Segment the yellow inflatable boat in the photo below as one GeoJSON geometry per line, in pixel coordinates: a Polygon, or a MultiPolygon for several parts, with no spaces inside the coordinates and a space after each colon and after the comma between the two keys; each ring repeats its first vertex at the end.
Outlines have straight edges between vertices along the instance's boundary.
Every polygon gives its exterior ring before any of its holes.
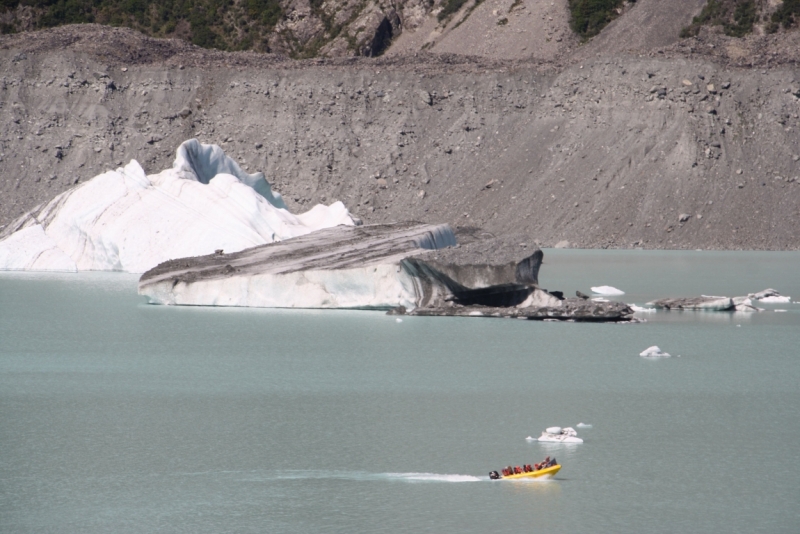
{"type": "Polygon", "coordinates": [[[506,475],[500,475],[496,471],[489,475],[492,480],[514,480],[525,479],[548,478],[553,477],[561,468],[560,463],[546,468],[527,472],[522,472],[518,474],[506,475]],[[497,474],[497,477],[492,476],[492,474],[497,474]]]}

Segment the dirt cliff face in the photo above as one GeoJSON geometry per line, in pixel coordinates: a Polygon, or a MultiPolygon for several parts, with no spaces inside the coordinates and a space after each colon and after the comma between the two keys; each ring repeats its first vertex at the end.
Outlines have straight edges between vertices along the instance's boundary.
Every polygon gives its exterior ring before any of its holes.
{"type": "MultiPolygon", "coordinates": [[[[707,55],[681,51],[683,47],[702,48],[710,37],[646,54],[590,54],[562,63],[507,62],[441,56],[389,57],[382,59],[288,62],[267,56],[200,51],[182,43],[148,40],[131,31],[90,26],[2,38],[0,49],[0,226],[76,183],[136,158],[150,174],[170,166],[178,143],[189,138],[220,145],[250,171],[262,170],[293,211],[303,211],[318,202],[341,200],[366,223],[414,220],[480,227],[495,234],[528,236],[528,244],[592,247],[800,249],[800,71],[789,59],[773,66],[741,67],[718,45],[707,55]]],[[[756,50],[769,50],[769,45],[749,43],[756,50]]]]}

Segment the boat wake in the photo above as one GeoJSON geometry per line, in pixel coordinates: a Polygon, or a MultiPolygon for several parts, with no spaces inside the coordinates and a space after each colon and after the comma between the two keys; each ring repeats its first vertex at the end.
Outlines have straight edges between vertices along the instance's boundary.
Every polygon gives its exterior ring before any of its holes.
{"type": "Polygon", "coordinates": [[[387,478],[412,482],[447,482],[451,483],[462,482],[475,482],[488,479],[488,477],[478,477],[469,475],[451,474],[421,473],[386,473],[387,478]]]}
{"type": "Polygon", "coordinates": [[[481,477],[459,474],[444,474],[420,472],[396,473],[379,473],[335,471],[286,471],[278,473],[276,478],[283,480],[308,480],[331,479],[361,481],[395,481],[415,483],[420,482],[437,482],[450,483],[473,482],[488,480],[488,476],[481,477]]]}

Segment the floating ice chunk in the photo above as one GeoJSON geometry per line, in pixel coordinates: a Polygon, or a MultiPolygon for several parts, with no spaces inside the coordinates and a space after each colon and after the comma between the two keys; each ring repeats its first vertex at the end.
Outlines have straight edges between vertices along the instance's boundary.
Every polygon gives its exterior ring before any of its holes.
{"type": "Polygon", "coordinates": [[[759,299],[758,300],[763,303],[787,303],[791,302],[791,298],[788,296],[770,296],[759,299]]]}
{"type": "Polygon", "coordinates": [[[765,303],[790,303],[792,299],[788,296],[783,296],[777,291],[773,289],[769,288],[756,293],[752,293],[748,295],[750,298],[758,300],[765,303]]]}
{"type": "Polygon", "coordinates": [[[686,298],[674,298],[660,299],[646,303],[649,306],[653,306],[660,309],[677,310],[716,311],[728,311],[734,309],[734,304],[733,299],[726,297],[714,297],[702,296],[704,297],[686,298]]]}
{"type": "Polygon", "coordinates": [[[62,193],[46,205],[36,208],[13,223],[0,234],[0,269],[55,270],[96,270],[141,273],[162,262],[174,258],[207,255],[221,249],[228,253],[259,245],[304,235],[320,229],[341,225],[354,225],[355,221],[340,201],[327,206],[318,205],[302,215],[289,213],[279,194],[273,192],[262,173],[247,174],[216,145],[203,145],[193,139],[183,143],[178,149],[173,168],[148,176],[134,159],[124,167],[101,174],[62,193]]]}
{"type": "Polygon", "coordinates": [[[629,305],[634,312],[639,313],[652,313],[658,311],[654,308],[650,307],[642,307],[638,306],[635,304],[629,304],[629,305]]]}
{"type": "Polygon", "coordinates": [[[749,297],[754,299],[759,300],[769,297],[776,296],[780,296],[779,292],[771,288],[770,288],[754,293],[748,294],[749,297]]]}
{"type": "Polygon", "coordinates": [[[658,346],[651,346],[640,353],[640,357],[653,358],[666,357],[670,357],[670,354],[662,351],[658,346]]]}
{"type": "Polygon", "coordinates": [[[592,428],[593,425],[580,422],[576,426],[579,428],[592,428]]]}
{"type": "Polygon", "coordinates": [[[398,323],[402,323],[404,321],[400,318],[396,318],[396,322],[398,323]]]}
{"type": "Polygon", "coordinates": [[[28,270],[76,272],[77,268],[73,260],[58,247],[55,241],[46,234],[44,229],[39,223],[19,230],[3,241],[4,246],[0,246],[0,265],[9,270],[28,270]]]}
{"type": "Polygon", "coordinates": [[[537,441],[537,439],[532,437],[533,436],[529,436],[525,438],[527,442],[528,441],[537,441]]]}
{"type": "Polygon", "coordinates": [[[577,433],[572,427],[548,427],[542,433],[542,435],[536,440],[540,442],[557,443],[583,443],[582,439],[577,437],[577,433]]]}
{"type": "Polygon", "coordinates": [[[748,297],[742,297],[734,297],[732,301],[734,305],[734,310],[737,312],[753,312],[764,311],[764,309],[754,306],[752,300],[748,297]]]}
{"type": "Polygon", "coordinates": [[[611,286],[597,286],[595,287],[591,287],[591,289],[594,293],[607,296],[616,296],[625,294],[625,292],[611,286]]]}
{"type": "Polygon", "coordinates": [[[789,310],[783,309],[775,309],[774,312],[786,312],[789,310]]]}
{"type": "Polygon", "coordinates": [[[594,302],[601,302],[601,303],[605,302],[609,302],[609,300],[604,298],[599,297],[597,298],[590,299],[594,302]]]}

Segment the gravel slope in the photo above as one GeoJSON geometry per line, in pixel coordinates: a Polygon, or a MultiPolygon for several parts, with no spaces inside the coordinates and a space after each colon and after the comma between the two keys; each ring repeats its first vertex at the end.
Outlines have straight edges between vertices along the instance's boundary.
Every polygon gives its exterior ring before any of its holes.
{"type": "Polygon", "coordinates": [[[558,60],[517,62],[429,55],[363,59],[291,62],[270,56],[202,51],[180,42],[149,40],[129,30],[81,26],[0,37],[0,226],[74,184],[135,157],[151,174],[169,166],[179,142],[191,137],[220,145],[252,171],[262,169],[293,210],[304,210],[319,202],[341,200],[367,223],[413,220],[481,227],[491,233],[542,246],[683,248],[784,250],[800,248],[800,75],[795,56],[772,37],[721,44],[710,35],[647,53],[600,52],[558,60]]]}

